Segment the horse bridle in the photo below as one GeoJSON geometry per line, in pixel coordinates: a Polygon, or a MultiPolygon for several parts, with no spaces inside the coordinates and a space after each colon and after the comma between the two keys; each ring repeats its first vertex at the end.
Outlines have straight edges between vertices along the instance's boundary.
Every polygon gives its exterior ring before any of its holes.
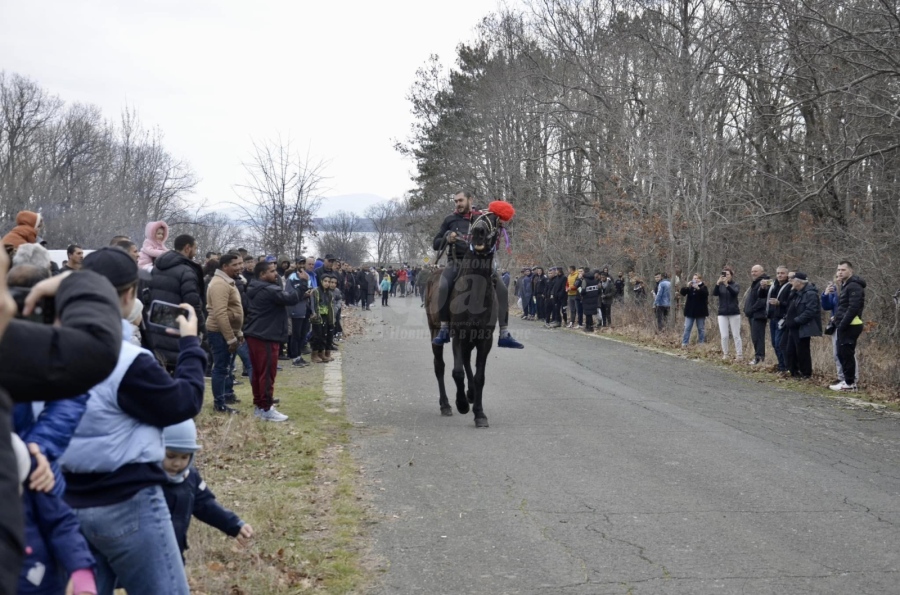
{"type": "Polygon", "coordinates": [[[495,237],[499,229],[489,215],[493,215],[493,213],[489,211],[485,211],[479,215],[470,225],[470,230],[468,246],[470,251],[474,252],[474,246],[472,242],[472,236],[471,231],[480,223],[484,221],[488,227],[487,235],[488,241],[490,241],[491,246],[489,254],[493,254],[495,252],[497,244],[497,238],[495,237]]]}

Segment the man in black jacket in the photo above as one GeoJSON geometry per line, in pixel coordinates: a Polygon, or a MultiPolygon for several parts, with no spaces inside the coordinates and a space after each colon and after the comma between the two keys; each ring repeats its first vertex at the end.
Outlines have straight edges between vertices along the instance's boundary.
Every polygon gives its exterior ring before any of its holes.
{"type": "Polygon", "coordinates": [[[787,311],[788,299],[791,292],[791,285],[788,280],[789,271],[786,266],[777,266],[776,273],[776,279],[767,287],[761,287],[760,292],[765,292],[766,304],[766,316],[769,322],[770,340],[777,359],[779,372],[787,372],[786,359],[781,347],[783,330],[778,324],[784,317],[787,311]]]}
{"type": "Polygon", "coordinates": [[[751,332],[751,338],[754,348],[755,356],[749,365],[757,365],[763,363],[765,359],[766,304],[766,293],[771,282],[764,269],[761,265],[753,265],[750,273],[752,284],[745,296],[744,305],[744,313],[749,320],[751,332]],[[761,287],[763,297],[759,296],[761,287]]]}
{"type": "MultiPolygon", "coordinates": [[[[194,261],[198,248],[195,240],[191,235],[183,234],[175,238],[174,248],[158,257],[153,268],[150,286],[150,300],[158,300],[174,304],[187,303],[193,307],[197,315],[198,332],[205,335],[206,295],[203,271],[199,264],[194,261]]],[[[177,337],[154,331],[150,333],[150,348],[165,360],[167,369],[173,371],[179,350],[177,337]]]]}
{"type": "Polygon", "coordinates": [[[812,373],[812,365],[810,345],[811,337],[822,335],[821,306],[817,289],[813,283],[809,282],[807,274],[798,270],[790,283],[792,290],[784,318],[783,331],[788,333],[787,346],[785,357],[791,376],[806,379],[810,378],[812,373]]]}
{"type": "Polygon", "coordinates": [[[844,374],[844,380],[829,387],[832,391],[853,391],[857,389],[858,377],[855,352],[858,339],[863,330],[862,316],[865,304],[865,293],[866,281],[854,274],[852,264],[846,260],[840,262],[837,269],[837,275],[841,278],[838,306],[833,319],[833,323],[837,333],[838,355],[844,374]]]}
{"type": "Polygon", "coordinates": [[[40,298],[54,296],[58,326],[50,326],[24,320],[10,320],[16,312],[16,306],[6,287],[7,256],[4,250],[0,255],[0,361],[4,362],[0,368],[0,502],[5,503],[0,509],[0,593],[16,593],[24,545],[17,472],[10,441],[11,429],[10,416],[11,402],[24,402],[69,398],[81,395],[108,376],[116,365],[122,338],[121,316],[115,290],[107,280],[93,272],[81,272],[59,275],[36,285],[26,300],[26,309],[33,308],[40,298]]]}
{"type": "Polygon", "coordinates": [[[550,320],[547,326],[550,328],[558,328],[562,326],[562,309],[566,301],[566,278],[561,267],[552,267],[553,274],[549,281],[548,299],[550,311],[550,320]]]}
{"type": "MultiPolygon", "coordinates": [[[[436,345],[443,345],[450,341],[449,325],[451,316],[449,298],[451,285],[457,270],[456,262],[462,259],[468,248],[467,241],[470,234],[470,227],[473,217],[480,215],[480,211],[474,209],[474,194],[467,191],[460,191],[454,195],[456,210],[445,218],[433,241],[433,250],[441,250],[446,244],[448,253],[448,265],[443,270],[438,288],[439,314],[441,328],[432,342],[436,345]]],[[[498,310],[499,333],[498,346],[510,348],[524,348],[524,345],[514,339],[508,332],[508,291],[495,269],[492,276],[498,310]]]]}
{"type": "Polygon", "coordinates": [[[268,421],[285,421],[289,418],[274,409],[274,386],[278,362],[278,356],[281,344],[288,340],[288,307],[297,304],[301,297],[292,284],[288,284],[287,289],[282,289],[275,263],[261,262],[256,265],[254,271],[255,277],[246,291],[250,302],[250,321],[245,328],[244,333],[249,348],[252,367],[251,382],[255,408],[254,413],[255,417],[268,421]]]}

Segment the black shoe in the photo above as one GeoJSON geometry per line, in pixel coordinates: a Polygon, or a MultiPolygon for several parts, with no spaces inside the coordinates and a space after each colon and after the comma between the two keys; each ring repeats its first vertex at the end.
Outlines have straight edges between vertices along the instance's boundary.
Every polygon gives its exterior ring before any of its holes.
{"type": "Polygon", "coordinates": [[[249,377],[250,375],[248,371],[244,370],[241,375],[243,377],[249,377]]]}
{"type": "Polygon", "coordinates": [[[233,404],[237,404],[241,402],[240,399],[238,399],[234,393],[229,393],[223,396],[226,404],[229,405],[233,404]]]}
{"type": "Polygon", "coordinates": [[[310,363],[305,360],[301,357],[295,358],[292,362],[292,366],[297,367],[306,367],[310,363]]]}
{"type": "Polygon", "coordinates": [[[278,360],[281,361],[289,361],[291,358],[289,356],[285,355],[279,355],[278,360]]]}
{"type": "Polygon", "coordinates": [[[226,405],[216,406],[214,408],[215,412],[219,413],[223,413],[232,415],[236,415],[240,413],[239,411],[226,405]]]}
{"type": "Polygon", "coordinates": [[[272,403],[273,405],[280,404],[280,399],[278,398],[273,398],[272,403]]]}

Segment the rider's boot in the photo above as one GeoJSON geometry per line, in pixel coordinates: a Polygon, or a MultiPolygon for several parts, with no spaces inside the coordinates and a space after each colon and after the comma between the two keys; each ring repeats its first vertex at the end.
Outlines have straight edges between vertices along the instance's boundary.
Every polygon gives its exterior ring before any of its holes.
{"type": "Polygon", "coordinates": [[[523,349],[524,345],[516,340],[511,336],[506,328],[500,330],[498,342],[498,347],[504,348],[508,348],[523,349]]]}
{"type": "Polygon", "coordinates": [[[432,341],[433,345],[440,346],[449,343],[451,339],[450,336],[449,327],[442,326],[437,334],[432,341]]]}

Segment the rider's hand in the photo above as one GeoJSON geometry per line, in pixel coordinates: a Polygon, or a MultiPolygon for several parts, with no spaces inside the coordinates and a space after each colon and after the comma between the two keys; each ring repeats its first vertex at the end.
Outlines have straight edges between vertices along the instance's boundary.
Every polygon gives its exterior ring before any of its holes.
{"type": "Polygon", "coordinates": [[[458,238],[456,231],[452,231],[448,233],[447,239],[448,243],[452,243],[451,244],[456,242],[458,238]]]}

